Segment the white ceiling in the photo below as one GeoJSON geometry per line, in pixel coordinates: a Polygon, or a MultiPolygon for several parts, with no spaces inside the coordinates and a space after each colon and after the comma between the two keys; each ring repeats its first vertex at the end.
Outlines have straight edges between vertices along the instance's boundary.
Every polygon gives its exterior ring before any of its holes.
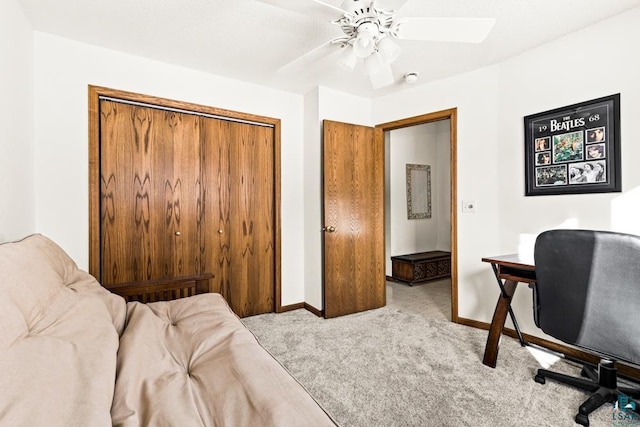
{"type": "MultiPolygon", "coordinates": [[[[640,0],[409,0],[397,12],[397,17],[471,17],[496,18],[497,22],[486,40],[480,44],[447,43],[401,40],[401,57],[392,65],[397,83],[384,89],[372,90],[368,78],[357,69],[353,72],[344,71],[335,64],[335,56],[329,56],[294,75],[282,75],[277,69],[312,49],[342,34],[340,28],[319,17],[303,15],[252,0],[18,0],[36,30],[75,40],[240,80],[302,94],[319,85],[360,96],[371,98],[407,88],[401,77],[408,72],[419,72],[418,85],[493,64],[640,5],[640,0]]],[[[378,0],[376,6],[393,10],[398,0],[378,0]]],[[[323,0],[329,4],[340,7],[342,0],[323,0]]]]}

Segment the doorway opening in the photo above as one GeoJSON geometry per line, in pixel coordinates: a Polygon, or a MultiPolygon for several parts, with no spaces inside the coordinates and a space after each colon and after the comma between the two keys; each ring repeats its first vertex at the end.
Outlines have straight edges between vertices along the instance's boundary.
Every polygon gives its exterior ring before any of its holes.
{"type": "MultiPolygon", "coordinates": [[[[375,126],[379,137],[385,140],[385,229],[386,276],[391,277],[391,256],[401,254],[395,252],[419,252],[435,250],[451,252],[451,274],[450,281],[451,321],[458,323],[457,292],[457,212],[456,208],[457,192],[456,144],[457,140],[457,109],[450,109],[375,126]],[[422,206],[428,206],[429,216],[416,220],[408,220],[405,185],[405,164],[419,163],[421,168],[428,166],[431,190],[424,189],[423,194],[431,197],[426,201],[421,201],[422,206]],[[400,217],[404,218],[403,224],[392,226],[391,222],[400,217]],[[393,243],[391,237],[392,232],[398,238],[393,243]]],[[[429,282],[418,286],[429,286],[429,282]]]]}

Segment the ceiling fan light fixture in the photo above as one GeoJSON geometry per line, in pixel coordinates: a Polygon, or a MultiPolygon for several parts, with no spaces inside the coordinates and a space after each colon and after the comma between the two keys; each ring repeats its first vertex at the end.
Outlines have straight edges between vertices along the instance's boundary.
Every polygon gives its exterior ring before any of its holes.
{"type": "Polygon", "coordinates": [[[355,52],[353,47],[350,45],[346,45],[343,47],[343,51],[338,58],[338,65],[342,68],[348,71],[352,71],[354,70],[358,60],[358,57],[355,52]]]}
{"type": "MultiPolygon", "coordinates": [[[[374,88],[384,87],[396,82],[391,65],[401,55],[401,48],[395,41],[403,40],[442,42],[480,43],[486,38],[497,19],[488,18],[396,17],[395,11],[377,7],[374,0],[343,0],[340,8],[328,3],[328,0],[257,0],[257,1],[304,14],[308,11],[322,14],[328,18],[331,23],[339,26],[343,34],[310,51],[279,69],[296,70],[301,70],[305,67],[315,66],[315,62],[323,55],[336,53],[336,45],[343,49],[337,59],[338,66],[350,71],[358,67],[368,76],[374,88]],[[363,66],[359,67],[358,62],[362,62],[363,66]]],[[[403,81],[408,84],[416,83],[418,77],[417,73],[406,73],[403,81]]],[[[394,3],[399,9],[407,0],[399,0],[394,3]]]]}
{"type": "Polygon", "coordinates": [[[378,41],[378,51],[383,59],[387,64],[391,64],[393,62],[399,57],[401,50],[398,44],[389,37],[384,37],[378,41]]]}
{"type": "Polygon", "coordinates": [[[363,33],[357,37],[354,41],[353,45],[353,49],[358,58],[366,58],[372,54],[375,49],[375,42],[373,38],[368,35],[368,33],[363,33]]]}
{"type": "Polygon", "coordinates": [[[394,83],[394,78],[392,70],[390,64],[383,63],[382,69],[378,72],[374,74],[369,75],[369,77],[371,84],[374,89],[378,89],[383,87],[388,86],[394,83]]]}
{"type": "Polygon", "coordinates": [[[380,72],[389,65],[382,59],[381,55],[377,52],[374,52],[366,58],[365,58],[364,62],[364,66],[366,74],[369,75],[376,74],[380,72]]]}

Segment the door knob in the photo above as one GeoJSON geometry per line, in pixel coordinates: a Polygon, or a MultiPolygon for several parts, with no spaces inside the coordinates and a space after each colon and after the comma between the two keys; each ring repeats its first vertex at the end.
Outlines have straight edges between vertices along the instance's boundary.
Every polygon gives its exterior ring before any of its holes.
{"type": "Polygon", "coordinates": [[[219,229],[218,232],[219,234],[223,234],[223,230],[221,229],[219,229]]]}
{"type": "Polygon", "coordinates": [[[330,226],[328,227],[323,227],[323,231],[332,233],[335,232],[336,228],[334,226],[330,226]]]}
{"type": "Polygon", "coordinates": [[[181,234],[181,232],[180,231],[176,231],[175,234],[176,236],[180,236],[181,234]]]}

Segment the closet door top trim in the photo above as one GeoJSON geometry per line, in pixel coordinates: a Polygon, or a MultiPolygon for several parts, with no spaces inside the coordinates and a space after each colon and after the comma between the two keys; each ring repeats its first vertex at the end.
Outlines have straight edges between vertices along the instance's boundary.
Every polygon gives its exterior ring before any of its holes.
{"type": "Polygon", "coordinates": [[[171,107],[163,105],[153,104],[106,96],[99,96],[99,100],[109,101],[114,102],[159,110],[167,111],[216,119],[247,124],[273,128],[276,124],[238,118],[217,114],[213,114],[201,111],[197,111],[171,107]]]}

